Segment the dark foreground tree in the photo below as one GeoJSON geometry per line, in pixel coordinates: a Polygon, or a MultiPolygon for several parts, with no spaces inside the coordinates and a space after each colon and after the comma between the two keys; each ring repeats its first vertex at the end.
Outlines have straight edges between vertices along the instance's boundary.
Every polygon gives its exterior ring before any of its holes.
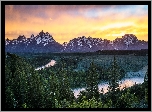
{"type": "Polygon", "coordinates": [[[109,85],[109,91],[112,92],[113,92],[119,89],[119,82],[121,75],[121,70],[117,63],[115,56],[114,55],[114,59],[111,66],[108,71],[109,85]]]}
{"type": "Polygon", "coordinates": [[[97,100],[99,98],[99,94],[98,83],[99,75],[97,71],[97,69],[94,63],[92,62],[90,65],[90,66],[87,72],[86,83],[86,87],[87,85],[86,90],[86,95],[88,99],[94,98],[92,97],[94,96],[97,100]]]}
{"type": "Polygon", "coordinates": [[[32,66],[27,63],[24,59],[14,54],[7,53],[9,54],[6,55],[5,64],[5,96],[6,94],[5,103],[5,108],[32,108],[41,107],[42,105],[41,98],[42,100],[43,92],[43,87],[42,82],[40,77],[36,72],[32,66]]]}
{"type": "Polygon", "coordinates": [[[59,72],[58,70],[58,75],[57,73],[58,77],[59,85],[58,89],[59,97],[57,98],[59,103],[63,104],[61,105],[64,106],[65,99],[67,101],[68,101],[72,102],[74,99],[75,98],[74,95],[73,91],[71,90],[68,76],[67,71],[65,68],[65,63],[59,72]]]}
{"type": "Polygon", "coordinates": [[[119,81],[121,77],[122,73],[121,71],[122,71],[118,65],[116,60],[115,55],[112,63],[112,64],[109,69],[108,71],[108,75],[107,73],[109,80],[109,85],[108,90],[109,88],[109,94],[114,94],[110,96],[112,97],[111,98],[113,105],[114,107],[115,105],[117,101],[116,102],[117,96],[116,97],[117,94],[116,93],[120,91],[119,86],[119,81]]]}
{"type": "Polygon", "coordinates": [[[148,102],[148,68],[144,78],[144,82],[145,94],[145,100],[147,104],[148,102]]]}

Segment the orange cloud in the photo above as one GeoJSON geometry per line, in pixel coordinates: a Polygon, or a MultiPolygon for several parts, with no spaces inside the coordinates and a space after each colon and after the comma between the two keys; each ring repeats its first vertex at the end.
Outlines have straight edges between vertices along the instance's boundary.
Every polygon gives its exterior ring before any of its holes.
{"type": "Polygon", "coordinates": [[[49,32],[54,38],[57,42],[61,43],[70,41],[70,40],[79,36],[84,36],[88,37],[88,36],[101,38],[106,39],[113,40],[117,37],[121,37],[125,34],[128,33],[132,33],[136,35],[140,40],[148,40],[148,13],[146,16],[146,13],[142,10],[142,6],[138,11],[138,14],[141,10],[142,15],[133,14],[136,10],[132,12],[129,9],[124,12],[120,10],[114,11],[116,7],[117,6],[112,6],[105,10],[106,6],[102,6],[102,8],[98,7],[95,11],[96,6],[82,6],[70,6],[71,10],[69,10],[69,7],[65,6],[59,6],[61,7],[53,6],[46,6],[45,8],[41,6],[37,9],[33,5],[31,10],[26,6],[21,6],[17,9],[16,6],[8,6],[5,11],[6,15],[5,20],[5,38],[7,38],[11,39],[16,38],[20,35],[24,35],[28,38],[29,38],[31,34],[37,35],[42,29],[45,32],[49,32]],[[27,9],[27,13],[25,9],[27,9]]]}

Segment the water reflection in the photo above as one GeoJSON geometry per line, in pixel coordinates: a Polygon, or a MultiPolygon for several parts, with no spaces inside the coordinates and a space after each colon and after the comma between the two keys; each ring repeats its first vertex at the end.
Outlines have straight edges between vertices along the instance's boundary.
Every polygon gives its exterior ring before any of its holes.
{"type": "Polygon", "coordinates": [[[51,60],[49,63],[41,67],[36,68],[35,70],[40,70],[45,68],[48,67],[54,66],[56,63],[56,61],[55,60],[51,60]]]}
{"type": "MultiPolygon", "coordinates": [[[[144,67],[141,71],[140,69],[138,72],[129,72],[125,75],[127,76],[119,82],[119,86],[120,90],[124,89],[125,88],[130,87],[136,84],[139,84],[144,82],[144,77],[147,70],[148,66],[144,67]]],[[[102,92],[104,95],[107,91],[108,93],[108,85],[109,87],[108,82],[103,82],[105,83],[100,83],[98,86],[100,94],[102,92]]],[[[86,89],[84,88],[77,88],[73,90],[75,98],[76,97],[77,98],[80,92],[81,91],[86,89]]]]}

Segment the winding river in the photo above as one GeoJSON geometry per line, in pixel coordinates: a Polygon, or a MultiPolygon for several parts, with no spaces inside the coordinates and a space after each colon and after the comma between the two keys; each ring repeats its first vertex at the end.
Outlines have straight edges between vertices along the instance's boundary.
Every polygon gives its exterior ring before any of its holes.
{"type": "MultiPolygon", "coordinates": [[[[144,66],[146,67],[142,67],[144,68],[136,72],[126,72],[128,73],[124,76],[126,77],[122,79],[119,83],[119,87],[121,90],[125,88],[123,87],[130,87],[136,84],[143,83],[144,81],[144,77],[147,70],[148,66],[144,66]]],[[[108,86],[108,82],[102,82],[98,84],[99,91],[100,93],[102,89],[103,94],[104,94],[109,91],[107,90],[109,85],[108,86]]],[[[56,63],[56,61],[55,60],[51,60],[49,63],[41,67],[36,68],[35,70],[40,70],[45,68],[48,67],[54,66],[56,63]]],[[[75,88],[77,89],[73,89],[74,95],[76,98],[77,98],[81,90],[82,91],[86,89],[84,88],[75,88]]]]}
{"type": "MultiPolygon", "coordinates": [[[[147,70],[148,66],[144,66],[146,67],[142,67],[144,68],[142,69],[137,72],[127,72],[126,77],[122,79],[119,83],[119,87],[121,90],[125,88],[130,87],[136,84],[139,84],[144,82],[144,77],[147,70]]],[[[98,85],[99,90],[100,94],[102,89],[103,93],[104,94],[109,91],[107,90],[109,85],[108,86],[108,82],[102,82],[98,84],[98,85]]],[[[82,91],[86,89],[84,88],[77,88],[73,90],[75,98],[76,97],[77,98],[81,90],[82,91]]]]}

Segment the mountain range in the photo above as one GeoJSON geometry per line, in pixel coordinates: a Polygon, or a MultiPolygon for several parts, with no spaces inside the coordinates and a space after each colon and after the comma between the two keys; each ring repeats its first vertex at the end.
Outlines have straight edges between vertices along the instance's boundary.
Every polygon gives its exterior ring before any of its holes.
{"type": "Polygon", "coordinates": [[[136,36],[132,34],[126,34],[120,38],[116,38],[116,39],[112,41],[105,39],[88,37],[83,36],[81,37],[75,38],[71,40],[67,43],[68,42],[65,42],[62,44],[59,43],[54,40],[52,36],[48,32],[44,33],[43,30],[36,36],[35,36],[32,34],[30,38],[26,38],[23,34],[23,36],[19,36],[17,39],[9,40],[8,37],[5,41],[5,51],[8,52],[33,52],[37,53],[54,52],[94,52],[100,50],[135,50],[148,49],[148,41],[140,40],[138,40],[136,36]]]}

